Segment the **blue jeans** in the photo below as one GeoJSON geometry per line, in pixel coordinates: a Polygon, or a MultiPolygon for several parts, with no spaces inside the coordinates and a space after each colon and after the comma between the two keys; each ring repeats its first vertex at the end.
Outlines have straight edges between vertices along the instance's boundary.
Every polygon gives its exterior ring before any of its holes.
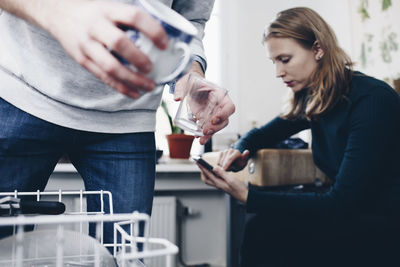
{"type": "MultiPolygon", "coordinates": [[[[120,134],[112,134],[88,132],[71,129],[56,125],[37,118],[17,108],[0,98],[0,191],[29,191],[44,190],[50,175],[62,155],[66,153],[83,179],[86,190],[107,190],[112,192],[114,213],[126,213],[136,211],[150,214],[154,192],[155,172],[155,141],[153,132],[120,134]]],[[[87,205],[88,211],[99,210],[99,197],[87,197],[87,205]]],[[[112,225],[107,225],[105,229],[104,237],[106,242],[111,242],[113,237],[112,225]]]]}

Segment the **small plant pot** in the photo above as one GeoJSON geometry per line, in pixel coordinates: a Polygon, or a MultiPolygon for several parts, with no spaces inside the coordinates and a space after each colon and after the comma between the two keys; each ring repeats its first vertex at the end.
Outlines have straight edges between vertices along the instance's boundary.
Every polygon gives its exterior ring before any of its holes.
{"type": "Polygon", "coordinates": [[[169,149],[170,158],[188,159],[190,157],[190,153],[191,147],[195,136],[183,134],[171,134],[166,136],[167,138],[169,149]]]}

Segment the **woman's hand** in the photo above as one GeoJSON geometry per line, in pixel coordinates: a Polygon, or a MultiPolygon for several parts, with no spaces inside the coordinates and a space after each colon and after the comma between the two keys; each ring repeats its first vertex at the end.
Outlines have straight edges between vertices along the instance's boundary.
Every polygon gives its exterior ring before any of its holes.
{"type": "Polygon", "coordinates": [[[234,171],[236,172],[242,170],[247,164],[249,158],[249,154],[250,154],[249,150],[245,150],[242,154],[239,150],[231,148],[220,153],[218,161],[218,166],[221,166],[223,170],[228,171],[234,171]]]}
{"type": "Polygon", "coordinates": [[[222,190],[227,193],[231,195],[231,196],[245,204],[247,202],[248,192],[248,188],[244,182],[237,179],[229,175],[229,173],[224,170],[219,166],[215,166],[212,172],[208,170],[204,167],[198,163],[197,163],[202,173],[201,178],[203,182],[207,184],[215,187],[222,190]]]}
{"type": "Polygon", "coordinates": [[[137,98],[141,95],[140,91],[150,91],[154,89],[155,83],[144,75],[150,72],[153,66],[149,58],[143,54],[118,26],[122,25],[132,27],[143,33],[153,41],[155,45],[161,49],[165,49],[168,44],[168,37],[160,24],[147,13],[134,5],[131,5],[108,1],[67,0],[49,1],[42,1],[41,10],[33,12],[36,23],[54,36],[72,58],[106,84],[118,91],[133,98],[137,98]],[[139,70],[134,72],[115,58],[110,51],[114,52],[126,59],[139,70]]]}

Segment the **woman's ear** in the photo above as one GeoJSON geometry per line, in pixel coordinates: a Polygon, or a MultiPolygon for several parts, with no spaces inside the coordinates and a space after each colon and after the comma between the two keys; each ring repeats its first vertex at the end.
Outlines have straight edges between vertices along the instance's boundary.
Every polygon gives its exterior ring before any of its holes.
{"type": "Polygon", "coordinates": [[[314,42],[312,49],[314,53],[315,57],[315,60],[319,61],[324,55],[324,52],[320,45],[318,40],[314,42]]]}

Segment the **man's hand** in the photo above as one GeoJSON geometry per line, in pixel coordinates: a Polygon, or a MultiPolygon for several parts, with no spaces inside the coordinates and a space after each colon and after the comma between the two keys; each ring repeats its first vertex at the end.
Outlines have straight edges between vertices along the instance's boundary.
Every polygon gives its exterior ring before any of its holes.
{"type": "MultiPolygon", "coordinates": [[[[204,136],[200,137],[200,144],[205,144],[212,136],[215,133],[227,126],[229,122],[229,117],[235,112],[235,107],[232,101],[228,95],[225,95],[224,99],[220,103],[216,113],[212,119],[211,117],[210,123],[204,125],[203,132],[204,136]]],[[[190,73],[196,73],[203,77],[205,76],[199,63],[195,61],[192,66],[189,72],[176,82],[174,94],[174,100],[178,101],[182,100],[186,92],[186,84],[190,73]]]]}
{"type": "Polygon", "coordinates": [[[219,131],[227,126],[229,122],[229,118],[235,111],[235,107],[233,103],[228,94],[226,94],[223,99],[219,105],[218,110],[208,124],[205,125],[203,131],[204,137],[203,135],[200,139],[200,144],[204,144],[211,138],[213,134],[219,131]]]}
{"type": "Polygon", "coordinates": [[[161,25],[148,14],[135,6],[116,2],[92,0],[1,0],[0,7],[30,22],[39,26],[53,35],[72,58],[102,81],[116,90],[135,99],[140,96],[140,91],[152,91],[156,83],[144,76],[152,70],[152,64],[147,56],[143,54],[118,26],[122,25],[132,27],[142,32],[148,37],[161,49],[165,49],[168,44],[168,38],[161,25]],[[122,64],[112,55],[110,51],[114,52],[128,60],[131,64],[137,67],[138,72],[134,72],[122,64]]]}
{"type": "Polygon", "coordinates": [[[189,71],[182,77],[177,81],[175,85],[174,96],[174,100],[177,101],[181,101],[186,93],[186,86],[188,79],[188,78],[191,73],[195,73],[199,75],[204,78],[205,76],[201,66],[199,62],[195,61],[194,61],[189,71]]]}

